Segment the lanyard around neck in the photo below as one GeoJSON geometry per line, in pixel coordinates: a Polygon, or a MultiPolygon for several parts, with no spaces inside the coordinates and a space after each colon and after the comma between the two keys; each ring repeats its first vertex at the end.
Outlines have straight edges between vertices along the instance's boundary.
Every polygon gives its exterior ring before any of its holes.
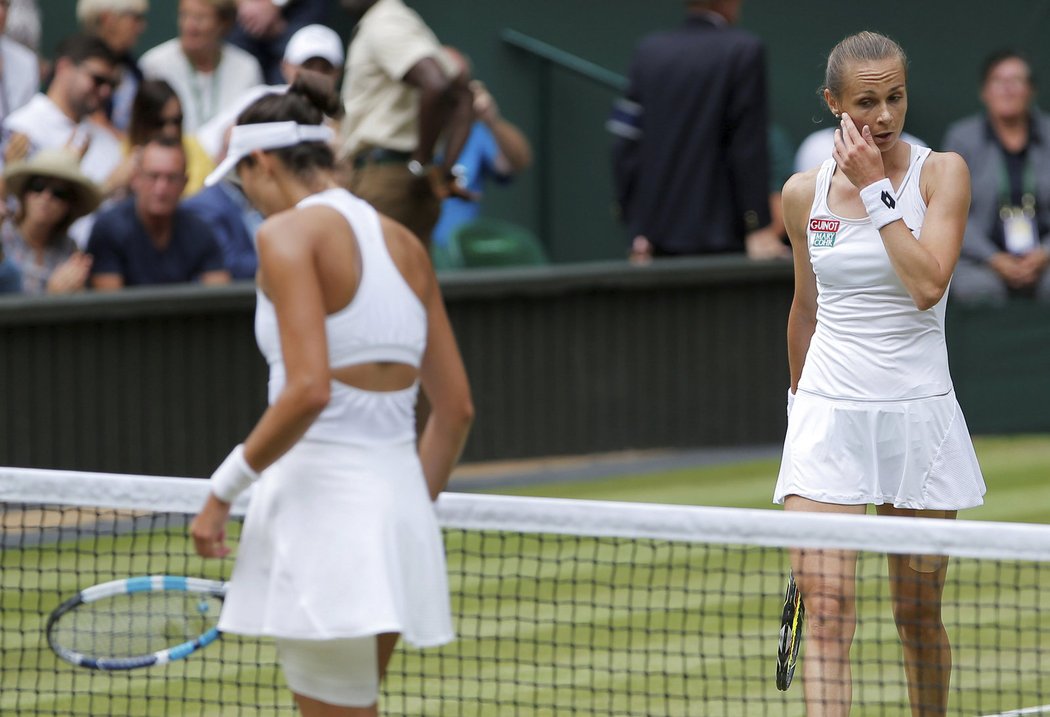
{"type": "Polygon", "coordinates": [[[203,73],[199,73],[187,56],[186,59],[190,74],[190,86],[197,122],[195,127],[200,128],[214,115],[218,107],[219,95],[219,74],[222,58],[221,54],[210,75],[209,84],[210,101],[206,113],[200,86],[203,73]]]}
{"type": "MultiPolygon", "coordinates": [[[[1031,156],[1031,142],[1024,152],[1024,163],[1022,171],[1022,207],[1031,209],[1035,207],[1036,189],[1035,173],[1031,156]]],[[[1012,196],[1012,189],[1006,159],[1006,150],[1000,147],[998,166],[999,182],[999,207],[1009,207],[1013,205],[1012,196]]]]}

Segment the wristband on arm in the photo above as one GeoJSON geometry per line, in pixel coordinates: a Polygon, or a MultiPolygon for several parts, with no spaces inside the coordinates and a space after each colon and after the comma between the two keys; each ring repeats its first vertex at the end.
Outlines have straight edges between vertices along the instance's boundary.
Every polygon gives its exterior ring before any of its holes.
{"type": "Polygon", "coordinates": [[[888,178],[884,178],[860,189],[860,196],[874,226],[878,230],[893,222],[903,218],[902,212],[895,198],[891,182],[888,178]]]}
{"type": "Polygon", "coordinates": [[[259,474],[250,467],[244,457],[244,449],[243,444],[238,444],[212,475],[210,481],[211,492],[222,501],[229,503],[234,502],[238,495],[260,478],[259,474]]]}

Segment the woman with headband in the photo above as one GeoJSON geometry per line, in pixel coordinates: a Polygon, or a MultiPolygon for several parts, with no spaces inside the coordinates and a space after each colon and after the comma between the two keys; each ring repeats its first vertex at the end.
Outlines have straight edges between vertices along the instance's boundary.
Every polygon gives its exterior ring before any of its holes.
{"type": "Polygon", "coordinates": [[[377,715],[378,686],[399,635],[418,647],[444,644],[453,638],[442,541],[432,504],[446,483],[467,436],[473,413],[467,378],[425,248],[407,229],[382,215],[335,183],[329,130],[320,124],[338,105],[338,97],[312,73],[303,72],[285,94],[262,97],[243,112],[231,133],[227,157],[207,180],[210,185],[233,171],[250,201],[267,217],[257,234],[259,264],[255,327],[258,343],[270,366],[269,407],[244,442],[236,447],[211,477],[211,494],[190,528],[197,552],[208,558],[226,555],[225,523],[236,495],[255,482],[219,627],[224,632],[275,638],[281,666],[302,715],[377,715]],[[420,384],[432,409],[417,443],[414,408],[420,384]]]}

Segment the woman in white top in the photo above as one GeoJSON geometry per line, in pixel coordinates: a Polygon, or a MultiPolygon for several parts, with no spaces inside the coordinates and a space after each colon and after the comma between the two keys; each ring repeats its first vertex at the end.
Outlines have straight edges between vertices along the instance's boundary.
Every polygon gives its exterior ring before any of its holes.
{"type": "MultiPolygon", "coordinates": [[[[783,188],[784,213],[795,259],[795,293],[787,326],[791,382],[788,433],[774,499],[788,510],[863,514],[871,503],[880,515],[954,518],[957,510],[981,504],[985,486],[949,376],[944,337],[944,311],[948,287],[960,250],[969,202],[969,173],[960,156],[914,147],[900,140],[908,104],[905,54],[895,42],[877,33],[862,32],[842,40],[828,56],[824,99],[839,122],[833,156],[818,169],[794,175],[783,188]]],[[[808,623],[804,683],[808,715],[848,715],[852,696],[849,651],[856,624],[854,551],[792,551],[792,569],[805,603],[808,623]]],[[[948,559],[928,556],[888,556],[894,614],[902,641],[913,716],[945,714],[951,666],[950,644],[939,613],[948,559]]]]}
{"type": "Polygon", "coordinates": [[[275,638],[284,675],[303,715],[376,715],[379,682],[399,635],[416,646],[440,645],[453,639],[443,548],[432,504],[444,487],[466,439],[473,412],[468,383],[430,262],[421,241],[336,184],[323,114],[338,108],[338,98],[315,73],[303,72],[285,94],[264,96],[246,109],[231,132],[227,157],[208,180],[212,184],[233,169],[249,199],[267,218],[257,233],[259,261],[256,336],[270,367],[269,407],[241,446],[237,446],[212,477],[212,494],[190,528],[198,552],[206,557],[226,555],[224,524],[235,496],[256,480],[219,626],[224,631],[275,638]],[[417,447],[414,408],[420,383],[432,408],[417,447]]]}
{"type": "Polygon", "coordinates": [[[139,61],[139,66],[147,79],[165,79],[178,93],[184,109],[184,132],[191,134],[220,111],[225,102],[262,83],[262,71],[257,60],[247,52],[223,41],[234,25],[237,14],[237,0],[178,0],[178,36],[147,51],[139,61]]]}

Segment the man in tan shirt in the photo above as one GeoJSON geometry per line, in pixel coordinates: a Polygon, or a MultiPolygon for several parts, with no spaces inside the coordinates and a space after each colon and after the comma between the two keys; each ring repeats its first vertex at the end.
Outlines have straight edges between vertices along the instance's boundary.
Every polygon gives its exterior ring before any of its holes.
{"type": "Polygon", "coordinates": [[[360,17],[349,47],[342,93],[346,114],[342,121],[340,158],[352,168],[348,189],[374,205],[377,210],[403,223],[427,244],[440,213],[441,200],[451,195],[468,196],[451,172],[468,134],[472,118],[472,96],[465,77],[456,62],[445,53],[434,34],[417,14],[400,0],[341,0],[344,8],[360,17]],[[441,165],[432,164],[438,139],[445,141],[441,165]]]}

